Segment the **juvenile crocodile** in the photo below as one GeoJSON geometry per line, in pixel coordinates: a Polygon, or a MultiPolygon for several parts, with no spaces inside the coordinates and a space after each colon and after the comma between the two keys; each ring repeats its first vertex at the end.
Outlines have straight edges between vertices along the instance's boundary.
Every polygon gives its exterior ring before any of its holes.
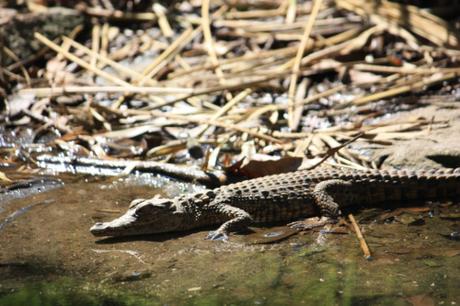
{"type": "Polygon", "coordinates": [[[340,209],[351,205],[362,206],[377,206],[385,203],[394,204],[406,202],[413,203],[430,200],[460,199],[460,168],[447,170],[408,171],[402,170],[385,171],[381,170],[370,170],[366,171],[323,169],[299,171],[262,177],[220,187],[215,189],[177,197],[172,199],[156,198],[134,200],[124,215],[110,222],[96,223],[90,230],[94,236],[119,236],[149,234],[190,230],[196,228],[220,224],[219,228],[207,238],[214,239],[226,238],[228,232],[244,228],[253,222],[260,223],[290,221],[303,217],[322,216],[336,219],[340,214],[340,209]]]}

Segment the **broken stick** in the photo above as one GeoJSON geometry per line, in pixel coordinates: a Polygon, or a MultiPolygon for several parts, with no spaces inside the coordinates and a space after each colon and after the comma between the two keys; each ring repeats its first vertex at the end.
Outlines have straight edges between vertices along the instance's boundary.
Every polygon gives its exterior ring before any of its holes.
{"type": "Polygon", "coordinates": [[[349,213],[348,217],[350,221],[352,224],[353,228],[360,243],[361,249],[363,250],[364,256],[367,260],[370,260],[371,259],[371,255],[370,250],[359,227],[353,215],[349,213]]]}

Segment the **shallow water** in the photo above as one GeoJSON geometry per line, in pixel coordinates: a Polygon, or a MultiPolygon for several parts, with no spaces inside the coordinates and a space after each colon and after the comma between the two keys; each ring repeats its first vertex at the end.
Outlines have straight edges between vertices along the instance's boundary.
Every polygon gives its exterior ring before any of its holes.
{"type": "Polygon", "coordinates": [[[326,234],[316,231],[292,236],[272,244],[259,244],[255,242],[269,242],[275,235],[291,235],[285,226],[267,227],[252,227],[253,233],[231,236],[228,243],[203,240],[209,229],[184,234],[147,236],[124,239],[97,239],[88,232],[94,222],[110,220],[124,212],[132,199],[151,197],[158,193],[167,196],[198,190],[194,185],[176,183],[166,179],[152,176],[130,177],[120,178],[86,178],[67,180],[63,187],[8,202],[4,211],[0,212],[0,223],[25,207],[46,201],[47,205],[35,205],[10,220],[0,231],[0,305],[218,305],[284,305],[288,304],[355,305],[452,305],[460,303],[460,242],[449,235],[460,229],[458,215],[460,204],[436,205],[429,211],[414,213],[404,212],[383,222],[376,222],[383,210],[369,209],[355,213],[372,252],[373,260],[364,259],[356,237],[345,228],[340,229],[341,234],[326,234]]]}

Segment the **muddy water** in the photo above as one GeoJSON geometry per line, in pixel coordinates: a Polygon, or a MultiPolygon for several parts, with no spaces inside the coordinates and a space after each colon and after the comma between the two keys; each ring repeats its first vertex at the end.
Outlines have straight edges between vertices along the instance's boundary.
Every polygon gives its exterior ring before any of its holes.
{"type": "Polygon", "coordinates": [[[8,221],[0,231],[0,305],[223,305],[284,305],[288,304],[323,305],[454,305],[460,303],[460,243],[454,233],[460,231],[459,204],[437,205],[431,212],[403,213],[384,222],[374,222],[382,215],[382,211],[366,210],[356,213],[373,254],[372,261],[365,260],[354,235],[341,229],[342,234],[311,232],[294,236],[273,244],[253,244],[277,233],[289,233],[285,226],[253,228],[253,234],[233,235],[228,243],[203,240],[209,229],[177,235],[158,235],[115,240],[94,238],[88,231],[93,223],[112,219],[124,212],[132,199],[142,197],[151,197],[158,193],[168,197],[183,192],[195,191],[197,187],[154,177],[145,176],[123,178],[86,178],[66,180],[63,186],[20,199],[3,201],[0,222],[8,221]],[[30,207],[23,213],[14,215],[25,207],[30,207]]]}

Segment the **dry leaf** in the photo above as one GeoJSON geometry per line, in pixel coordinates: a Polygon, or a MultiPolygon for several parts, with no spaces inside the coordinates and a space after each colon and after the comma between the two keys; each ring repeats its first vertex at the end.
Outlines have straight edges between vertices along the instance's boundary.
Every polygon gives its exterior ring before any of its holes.
{"type": "Polygon", "coordinates": [[[285,157],[278,160],[268,160],[264,161],[256,160],[251,160],[238,168],[232,168],[233,173],[237,175],[242,175],[249,178],[254,178],[269,175],[288,172],[295,171],[299,168],[302,163],[303,159],[298,157],[285,157]]]}
{"type": "Polygon", "coordinates": [[[14,182],[6,176],[6,174],[0,171],[0,183],[6,184],[10,184],[14,182]]]}

